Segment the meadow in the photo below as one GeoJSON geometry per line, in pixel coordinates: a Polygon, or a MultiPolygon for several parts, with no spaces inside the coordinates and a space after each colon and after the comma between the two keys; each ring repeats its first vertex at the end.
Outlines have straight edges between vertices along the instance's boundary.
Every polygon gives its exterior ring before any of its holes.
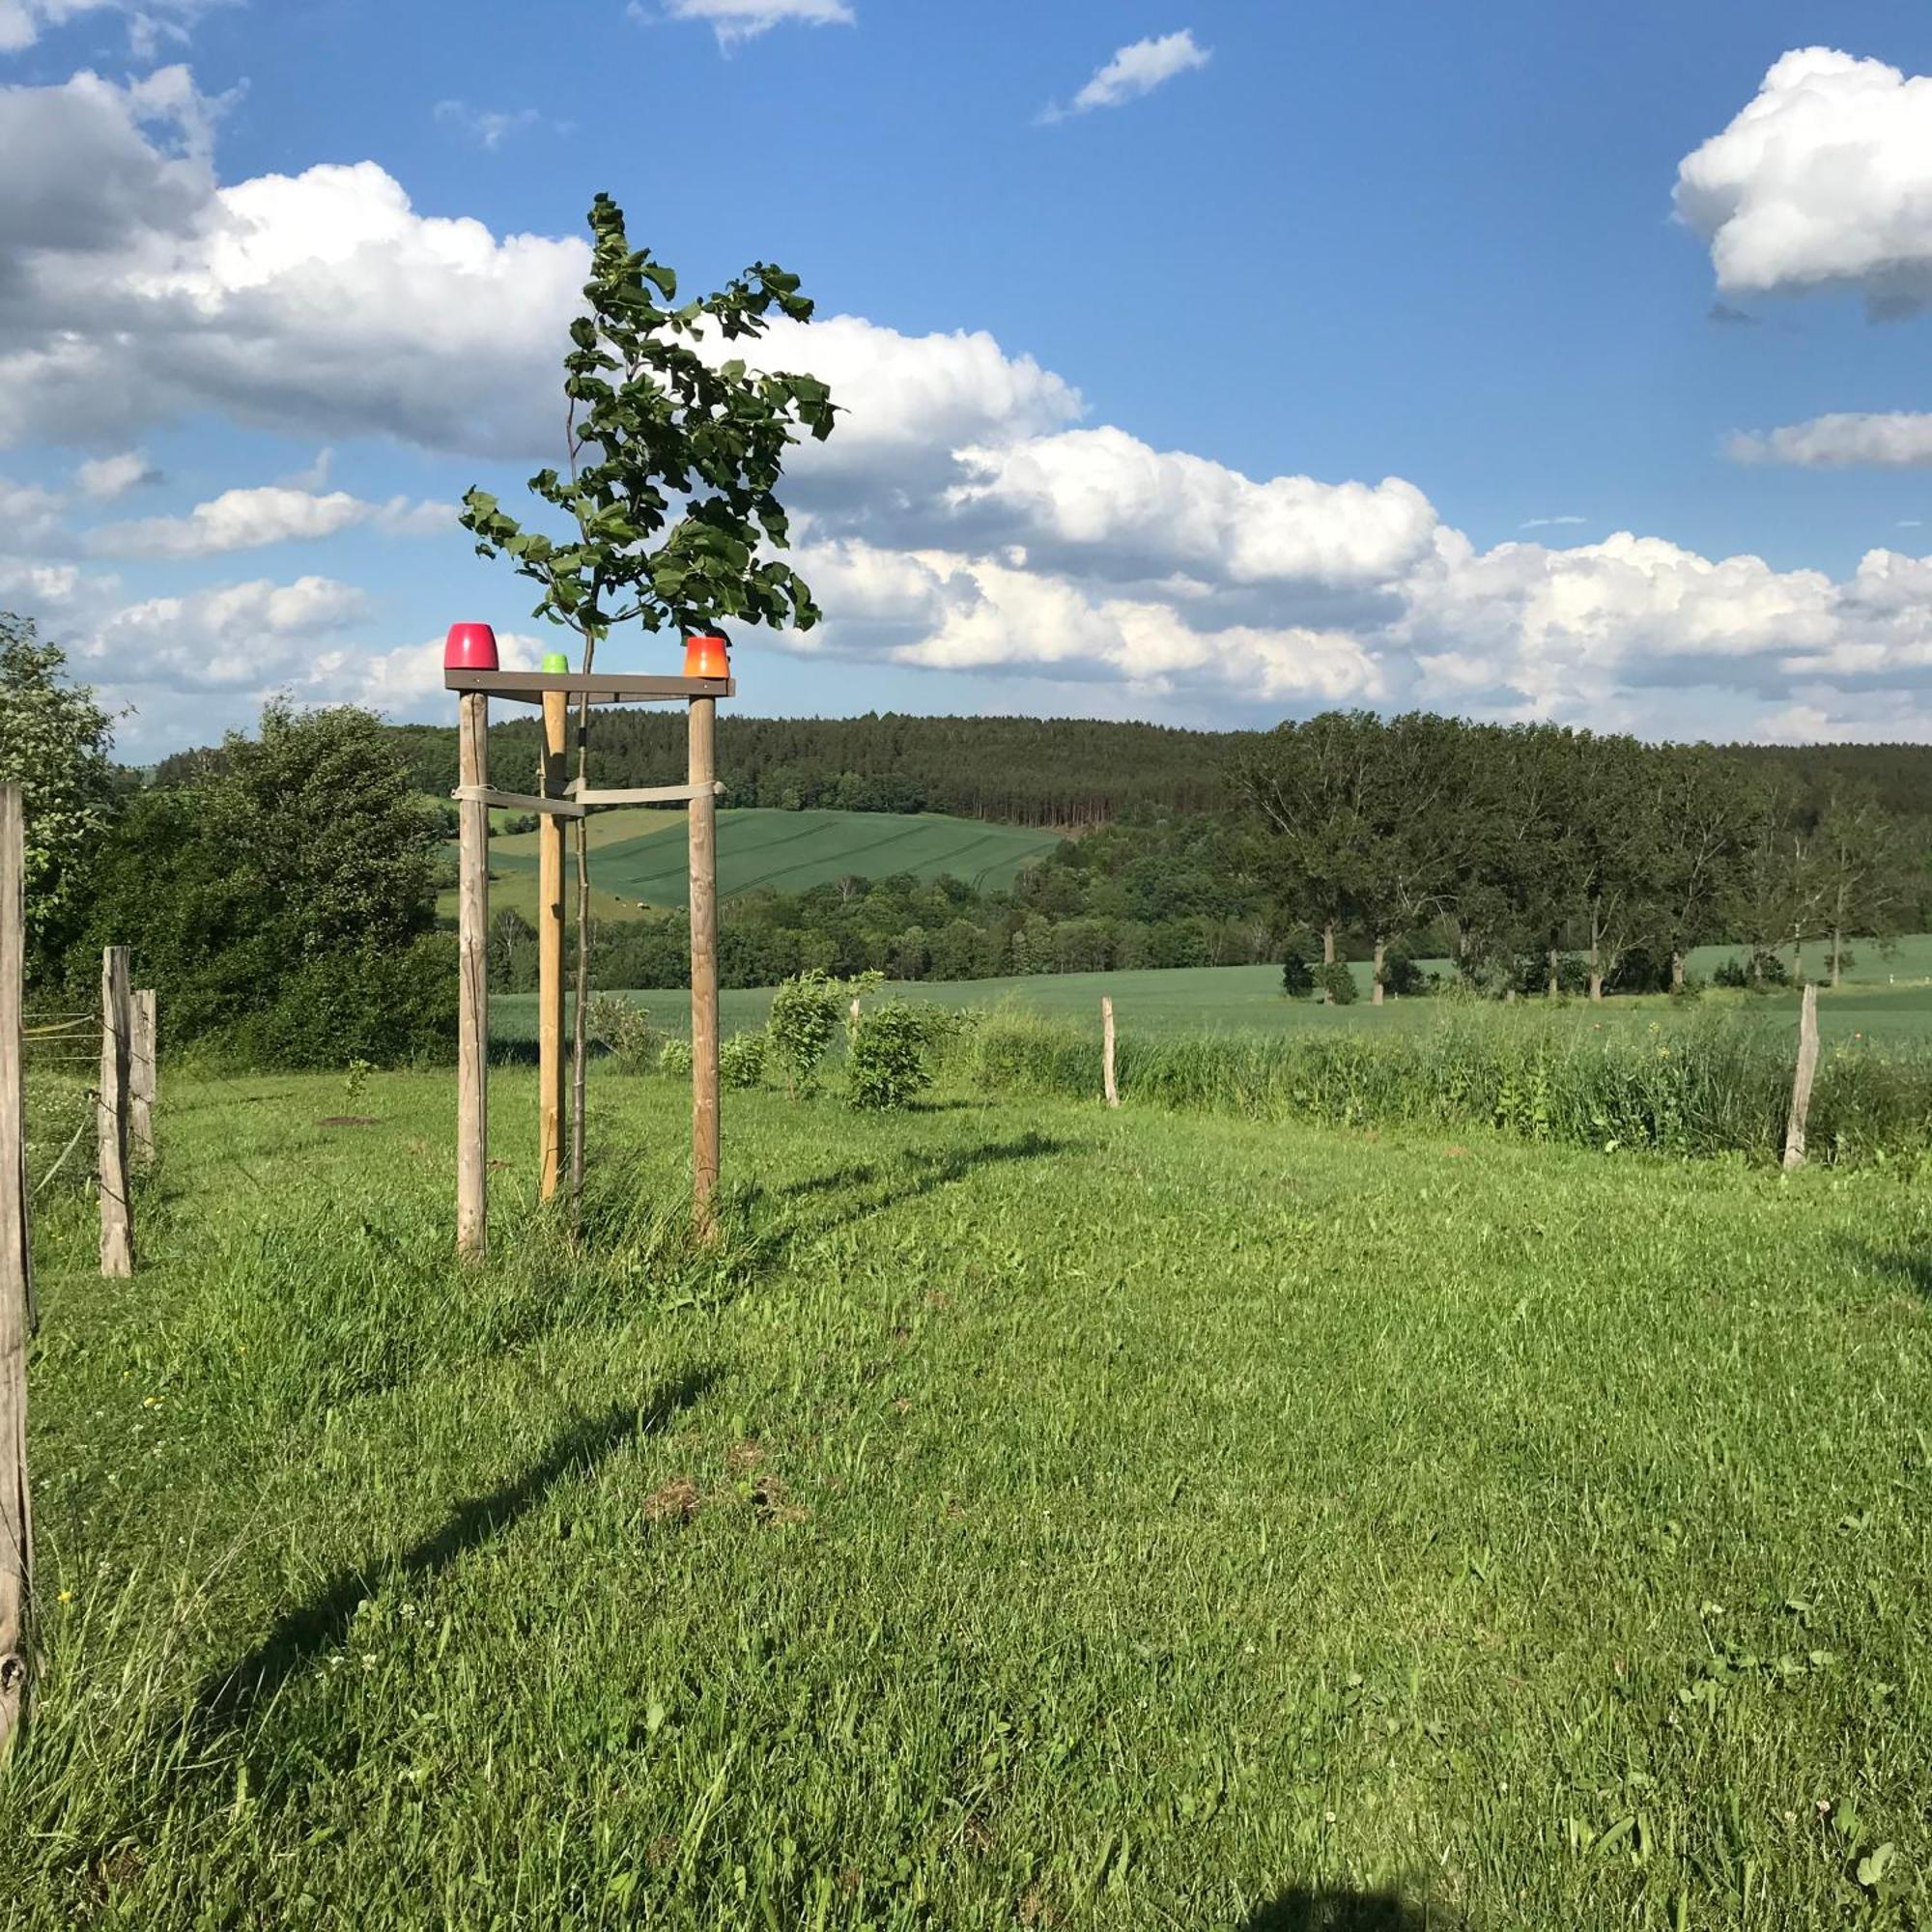
{"type": "Polygon", "coordinates": [[[43,1659],[36,1721],[0,1789],[0,1892],[13,1924],[1060,1928],[1908,1926],[1931,1913],[1932,1670],[1928,1669],[1932,1209],[1897,1169],[1797,1173],[1538,1147],[1490,1132],[1343,1131],[946,1087],[923,1109],[876,1118],[767,1091],[725,1094],[726,1245],[695,1253],[680,1233],[688,1093],[601,1065],[591,1085],[597,1180],[578,1253],[527,1201],[535,1105],[527,1071],[494,1076],[494,1256],[474,1276],[449,1260],[453,1093],[447,1075],[167,1080],[135,1282],[95,1276],[89,1205],[55,1188],[38,1226],[43,1322],[32,1363],[43,1659]]]}
{"type": "MultiPolygon", "coordinates": [[[[737,809],[719,813],[719,886],[726,896],[764,887],[793,893],[851,876],[878,879],[904,873],[925,881],[948,874],[983,891],[1006,890],[1023,867],[1056,849],[1061,834],[934,813],[903,814],[818,810],[737,809]]],[[[591,817],[594,888],[612,903],[608,917],[643,908],[680,907],[688,903],[688,860],[684,812],[619,807],[591,817]]],[[[539,834],[526,833],[495,838],[490,846],[494,899],[533,916],[539,834]]]]}

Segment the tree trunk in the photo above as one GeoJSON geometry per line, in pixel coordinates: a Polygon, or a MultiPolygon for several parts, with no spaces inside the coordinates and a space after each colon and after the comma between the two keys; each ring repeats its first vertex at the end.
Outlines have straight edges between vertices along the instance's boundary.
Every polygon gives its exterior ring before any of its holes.
{"type": "Polygon", "coordinates": [[[1547,992],[1548,997],[1553,1000],[1558,996],[1559,988],[1558,949],[1552,944],[1547,950],[1547,992]]]}
{"type": "MultiPolygon", "coordinates": [[[[1336,963],[1335,926],[1331,922],[1324,924],[1322,938],[1322,953],[1324,972],[1336,963]]],[[[1331,1003],[1331,994],[1325,980],[1321,991],[1321,1004],[1331,1003]]]]}
{"type": "Polygon", "coordinates": [[[1589,997],[1592,1002],[1601,1002],[1604,996],[1603,990],[1604,977],[1601,966],[1600,928],[1593,911],[1589,955],[1589,997]]]}
{"type": "Polygon", "coordinates": [[[1670,989],[1673,994],[1681,994],[1685,987],[1685,959],[1681,951],[1673,950],[1670,959],[1670,989]]]}
{"type": "Polygon", "coordinates": [[[1834,990],[1841,985],[1841,929],[1834,924],[1832,933],[1831,963],[1831,985],[1834,990]]]}
{"type": "Polygon", "coordinates": [[[1372,1005],[1378,1006],[1384,1002],[1384,985],[1383,980],[1385,954],[1385,940],[1378,935],[1374,949],[1374,980],[1372,993],[1372,1005]]]}

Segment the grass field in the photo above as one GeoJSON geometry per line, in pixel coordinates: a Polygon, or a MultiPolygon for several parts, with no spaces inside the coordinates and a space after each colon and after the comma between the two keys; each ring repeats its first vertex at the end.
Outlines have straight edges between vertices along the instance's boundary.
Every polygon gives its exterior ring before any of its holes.
{"type": "MultiPolygon", "coordinates": [[[[1434,1024],[1441,1009],[1427,999],[1396,1001],[1377,1009],[1369,1006],[1370,968],[1358,963],[1353,970],[1362,997],[1350,1008],[1283,998],[1278,966],[1248,966],[1037,976],[965,981],[909,983],[892,989],[905,997],[955,1008],[1013,1004],[1042,1016],[1097,1026],[1100,995],[1113,996],[1122,1028],[1167,1036],[1207,1031],[1268,1033],[1304,1028],[1363,1030],[1434,1024]]],[[[1862,1036],[1905,1040],[1932,1037],[1932,934],[1902,938],[1888,955],[1861,946],[1843,987],[1820,993],[1820,1033],[1829,1040],[1862,1036]]],[[[1595,1009],[1578,1000],[1567,1007],[1583,1023],[1647,1021],[1674,1010],[1669,999],[1615,998],[1595,1009]]],[[[492,1001],[493,1026],[501,1041],[530,1041],[536,1037],[535,995],[505,995],[492,1001]]],[[[728,989],[721,996],[726,1031],[759,1027],[769,1009],[771,989],[728,989]]],[[[634,994],[668,1031],[688,1032],[688,994],[673,988],[634,994]]],[[[1763,1016],[1768,1024],[1795,1026],[1799,996],[1794,992],[1735,997],[1734,1003],[1763,1016]]],[[[1736,949],[1707,948],[1692,956],[1693,969],[1705,977],[1736,949]]],[[[1706,1005],[1720,1006],[1733,996],[1712,995],[1706,1005]]]]}
{"type": "MultiPolygon", "coordinates": [[[[1044,856],[1061,842],[1061,834],[934,814],[761,810],[726,810],[719,814],[720,891],[727,895],[765,887],[793,893],[853,875],[875,880],[902,872],[925,880],[948,874],[987,891],[1006,889],[1024,866],[1044,856]]],[[[683,906],[688,900],[688,863],[684,813],[626,807],[591,817],[594,886],[625,908],[683,906]]],[[[500,837],[491,841],[493,897],[517,905],[523,878],[535,879],[538,834],[500,837]]]]}
{"type": "Polygon", "coordinates": [[[37,1721],[0,1788],[0,1896],[18,1926],[1115,1928],[1906,1926],[1931,1912],[1932,1642],[1928,1642],[1932,1208],[1892,1172],[1768,1174],[1530,1148],[1491,1135],[1375,1136],[954,1093],[909,1116],[727,1094],[728,1248],[694,1257],[676,1234],[688,1099],[671,1084],[599,1074],[591,1090],[601,1186],[577,1258],[524,1205],[535,1106],[527,1073],[498,1072],[494,1091],[496,1256],[472,1278],[448,1262],[453,1097],[446,1076],[379,1075],[351,1102],[337,1079],[171,1080],[134,1284],[96,1278],[83,1199],[43,1210],[33,1409],[43,1662],[37,1721]]]}

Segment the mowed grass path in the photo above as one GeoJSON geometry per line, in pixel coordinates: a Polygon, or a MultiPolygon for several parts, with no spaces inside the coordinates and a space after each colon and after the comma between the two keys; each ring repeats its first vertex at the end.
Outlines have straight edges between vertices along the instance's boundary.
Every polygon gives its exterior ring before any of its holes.
{"type": "MultiPolygon", "coordinates": [[[[925,880],[948,874],[986,891],[1007,889],[1023,867],[1044,856],[1061,842],[1061,834],[944,815],[745,809],[719,813],[719,890],[727,895],[764,887],[794,893],[852,875],[876,880],[902,872],[925,880]]],[[[596,813],[590,821],[595,845],[592,875],[595,888],[632,905],[681,906],[688,902],[688,859],[684,813],[638,808],[596,813]]],[[[491,866],[508,888],[515,873],[536,873],[538,834],[503,837],[491,841],[491,866]]]]}
{"type": "Polygon", "coordinates": [[[534,1133],[528,1073],[494,1081],[496,1255],[474,1277],[448,1261],[453,1095],[446,1077],[379,1076],[348,1106],[338,1080],[169,1081],[137,1281],[96,1279],[84,1202],[43,1214],[32,1412],[45,1660],[37,1726],[0,1787],[0,1889],[12,1925],[1067,1928],[1901,1926],[1931,1909],[1932,1646],[1928,1644],[1932,1221],[1922,1188],[1883,1170],[1792,1177],[1539,1150],[1490,1137],[1385,1139],[956,1094],[897,1119],[766,1094],[726,1095],[730,1247],[717,1262],[684,1254],[668,1222],[683,1184],[687,1096],[671,1084],[600,1074],[592,1089],[601,1185],[584,1257],[572,1260],[522,1205],[534,1133]]]}

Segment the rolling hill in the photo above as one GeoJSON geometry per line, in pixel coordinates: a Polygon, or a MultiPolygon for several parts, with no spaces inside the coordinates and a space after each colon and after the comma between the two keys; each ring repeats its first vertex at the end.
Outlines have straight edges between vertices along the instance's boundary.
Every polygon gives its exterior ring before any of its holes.
{"type": "MultiPolygon", "coordinates": [[[[1059,843],[1060,834],[936,814],[749,809],[721,811],[719,837],[720,890],[726,896],[766,888],[794,893],[854,875],[873,880],[903,873],[926,880],[949,874],[987,891],[1007,888],[1024,866],[1044,856],[1059,843]]],[[[687,899],[687,859],[683,813],[636,807],[598,813],[591,821],[592,877],[606,916],[627,909],[683,906],[687,899]]],[[[497,838],[490,844],[491,868],[499,903],[521,906],[521,881],[527,876],[533,908],[539,835],[530,833],[497,838]]]]}

